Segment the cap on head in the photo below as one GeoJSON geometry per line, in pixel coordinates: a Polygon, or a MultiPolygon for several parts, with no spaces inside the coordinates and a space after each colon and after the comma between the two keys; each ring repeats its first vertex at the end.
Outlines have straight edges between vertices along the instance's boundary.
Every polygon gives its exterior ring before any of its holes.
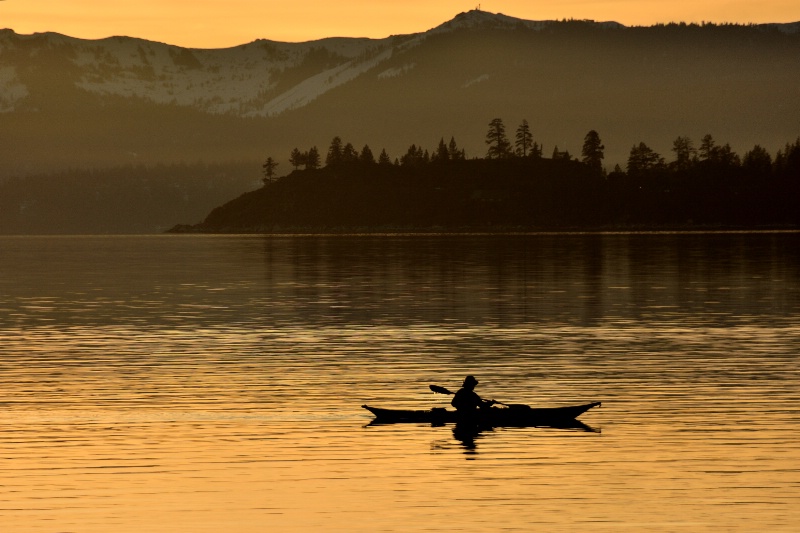
{"type": "Polygon", "coordinates": [[[465,379],[462,387],[466,387],[470,386],[475,387],[478,383],[478,382],[474,376],[470,375],[468,375],[465,379]]]}

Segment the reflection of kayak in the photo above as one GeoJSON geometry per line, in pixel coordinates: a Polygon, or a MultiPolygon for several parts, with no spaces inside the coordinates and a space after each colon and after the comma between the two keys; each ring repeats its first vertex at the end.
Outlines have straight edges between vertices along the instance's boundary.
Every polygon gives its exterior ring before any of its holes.
{"type": "MultiPolygon", "coordinates": [[[[480,410],[476,420],[465,420],[477,424],[497,427],[508,426],[581,427],[581,423],[574,420],[579,416],[593,407],[600,406],[602,402],[595,402],[582,405],[551,408],[533,408],[526,405],[514,405],[506,407],[494,407],[480,410]]],[[[457,412],[443,408],[435,408],[427,410],[386,409],[363,405],[362,407],[370,411],[375,417],[374,423],[396,423],[411,422],[441,424],[459,422],[466,422],[457,412]]]]}

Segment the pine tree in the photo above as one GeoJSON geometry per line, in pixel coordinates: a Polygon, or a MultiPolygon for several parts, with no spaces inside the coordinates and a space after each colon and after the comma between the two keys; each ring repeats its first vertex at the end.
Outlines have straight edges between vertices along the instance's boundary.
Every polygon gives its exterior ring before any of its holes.
{"type": "Polygon", "coordinates": [[[320,155],[317,147],[313,146],[308,152],[305,156],[305,169],[317,169],[320,167],[321,161],[320,155]]]}
{"type": "Polygon", "coordinates": [[[776,176],[780,179],[789,180],[795,183],[800,183],[800,137],[793,143],[786,143],[785,148],[777,151],[773,167],[776,176]]]}
{"type": "Polygon", "coordinates": [[[680,136],[674,140],[672,150],[675,154],[676,160],[670,164],[674,170],[681,171],[688,171],[697,158],[697,150],[694,148],[692,140],[688,137],[680,136]]]}
{"type": "Polygon", "coordinates": [[[533,144],[533,138],[527,120],[525,118],[516,131],[515,150],[516,155],[522,157],[526,157],[533,144]]]}
{"type": "Polygon", "coordinates": [[[456,153],[457,155],[459,152],[459,150],[455,139],[452,135],[448,145],[448,154],[450,155],[453,160],[457,159],[456,153]]]}
{"type": "Polygon", "coordinates": [[[664,159],[656,152],[649,147],[644,142],[640,142],[639,145],[634,145],[630,152],[627,164],[627,172],[629,176],[640,176],[651,171],[664,167],[664,159]]]}
{"type": "Polygon", "coordinates": [[[342,146],[342,141],[340,137],[336,136],[333,139],[327,153],[326,160],[326,166],[334,165],[338,164],[342,162],[342,155],[343,151],[342,146]]]}
{"type": "Polygon", "coordinates": [[[445,162],[450,159],[450,155],[449,150],[442,137],[439,142],[438,146],[432,157],[433,161],[440,162],[445,162]]]}
{"type": "Polygon", "coordinates": [[[739,167],[741,164],[741,160],[738,154],[732,150],[732,148],[728,142],[724,145],[716,148],[713,153],[713,158],[715,162],[724,166],[733,167],[739,167]]]}
{"type": "Polygon", "coordinates": [[[768,151],[759,145],[755,145],[753,149],[745,154],[742,165],[746,172],[746,174],[752,178],[763,179],[769,178],[771,174],[773,161],[771,156],[768,151]]]}
{"type": "Polygon", "coordinates": [[[417,165],[421,164],[425,162],[425,157],[426,151],[424,151],[422,147],[418,147],[414,144],[412,144],[407,151],[405,155],[401,157],[400,164],[404,166],[410,166],[417,165]]]}
{"type": "Polygon", "coordinates": [[[359,156],[359,162],[370,164],[375,163],[375,159],[372,151],[367,144],[365,145],[362,150],[359,156]]]}
{"type": "Polygon", "coordinates": [[[273,181],[275,174],[276,168],[278,164],[272,157],[268,157],[262,167],[263,169],[264,177],[262,180],[265,185],[273,181]]]}
{"type": "Polygon", "coordinates": [[[600,176],[603,172],[602,160],[604,159],[604,146],[601,142],[599,135],[595,130],[591,130],[586,134],[582,150],[582,162],[588,166],[596,174],[600,176]]]}
{"type": "Polygon", "coordinates": [[[716,146],[712,135],[708,134],[703,137],[699,150],[699,156],[700,160],[707,161],[713,159],[716,146]]]}
{"type": "Polygon", "coordinates": [[[347,143],[342,151],[342,162],[354,162],[359,160],[359,154],[351,143],[347,143]]]}
{"type": "Polygon", "coordinates": [[[304,164],[306,156],[306,154],[303,154],[298,148],[294,148],[291,153],[289,161],[292,166],[297,170],[300,166],[304,164]]]}
{"type": "Polygon", "coordinates": [[[381,152],[379,156],[378,163],[381,165],[391,165],[392,163],[390,158],[384,147],[381,152]]]}
{"type": "Polygon", "coordinates": [[[448,146],[448,152],[451,160],[463,160],[466,158],[464,150],[460,150],[457,145],[456,140],[452,136],[448,146]]]}
{"type": "Polygon", "coordinates": [[[486,143],[489,147],[487,157],[491,159],[497,159],[506,158],[511,155],[511,146],[506,136],[505,129],[502,119],[496,118],[490,122],[489,127],[486,137],[486,143]]]}

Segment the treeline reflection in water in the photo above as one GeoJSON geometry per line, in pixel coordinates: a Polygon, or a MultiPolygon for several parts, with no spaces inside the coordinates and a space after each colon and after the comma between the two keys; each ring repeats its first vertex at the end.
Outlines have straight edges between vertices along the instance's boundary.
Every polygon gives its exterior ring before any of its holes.
{"type": "Polygon", "coordinates": [[[604,319],[664,320],[685,319],[697,312],[716,317],[722,323],[743,321],[765,315],[778,318],[796,312],[794,294],[784,288],[798,278],[798,234],[746,234],[580,235],[413,237],[133,237],[4,239],[2,264],[7,270],[26,264],[5,277],[0,323],[88,322],[193,325],[200,323],[294,323],[298,320],[323,323],[370,324],[376,321],[494,323],[561,322],[586,325],[604,319]]]}
{"type": "Polygon", "coordinates": [[[394,239],[377,238],[339,239],[297,239],[287,243],[271,238],[265,244],[265,258],[271,281],[279,281],[282,273],[272,263],[274,256],[283,257],[289,244],[294,262],[284,276],[301,281],[289,300],[302,302],[303,311],[317,307],[321,319],[335,309],[348,321],[368,322],[375,314],[358,304],[372,298],[363,291],[380,291],[382,311],[390,310],[393,319],[509,323],[560,321],[585,324],[608,318],[663,319],[719,307],[720,319],[739,320],[766,312],[777,315],[793,311],[791,297],[783,289],[785,280],[797,277],[798,242],[797,235],[754,236],[750,234],[674,234],[658,236],[628,235],[572,235],[460,237],[449,239],[417,237],[394,239]],[[382,280],[377,288],[372,280],[382,280]]]}

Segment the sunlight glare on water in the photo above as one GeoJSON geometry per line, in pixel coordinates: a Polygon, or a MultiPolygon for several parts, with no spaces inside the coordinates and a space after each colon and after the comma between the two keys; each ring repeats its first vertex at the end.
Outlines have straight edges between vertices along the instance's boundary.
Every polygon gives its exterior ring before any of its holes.
{"type": "Polygon", "coordinates": [[[360,532],[407,531],[795,531],[800,527],[800,453],[795,432],[800,421],[797,349],[800,344],[800,235],[791,233],[760,234],[281,237],[239,236],[68,237],[0,238],[0,524],[13,532],[310,531],[360,532]],[[448,405],[449,397],[430,393],[429,383],[456,390],[466,373],[477,375],[482,396],[543,407],[603,401],[580,419],[594,431],[501,427],[464,440],[451,425],[403,424],[372,426],[361,404],[419,409],[448,405]]]}

